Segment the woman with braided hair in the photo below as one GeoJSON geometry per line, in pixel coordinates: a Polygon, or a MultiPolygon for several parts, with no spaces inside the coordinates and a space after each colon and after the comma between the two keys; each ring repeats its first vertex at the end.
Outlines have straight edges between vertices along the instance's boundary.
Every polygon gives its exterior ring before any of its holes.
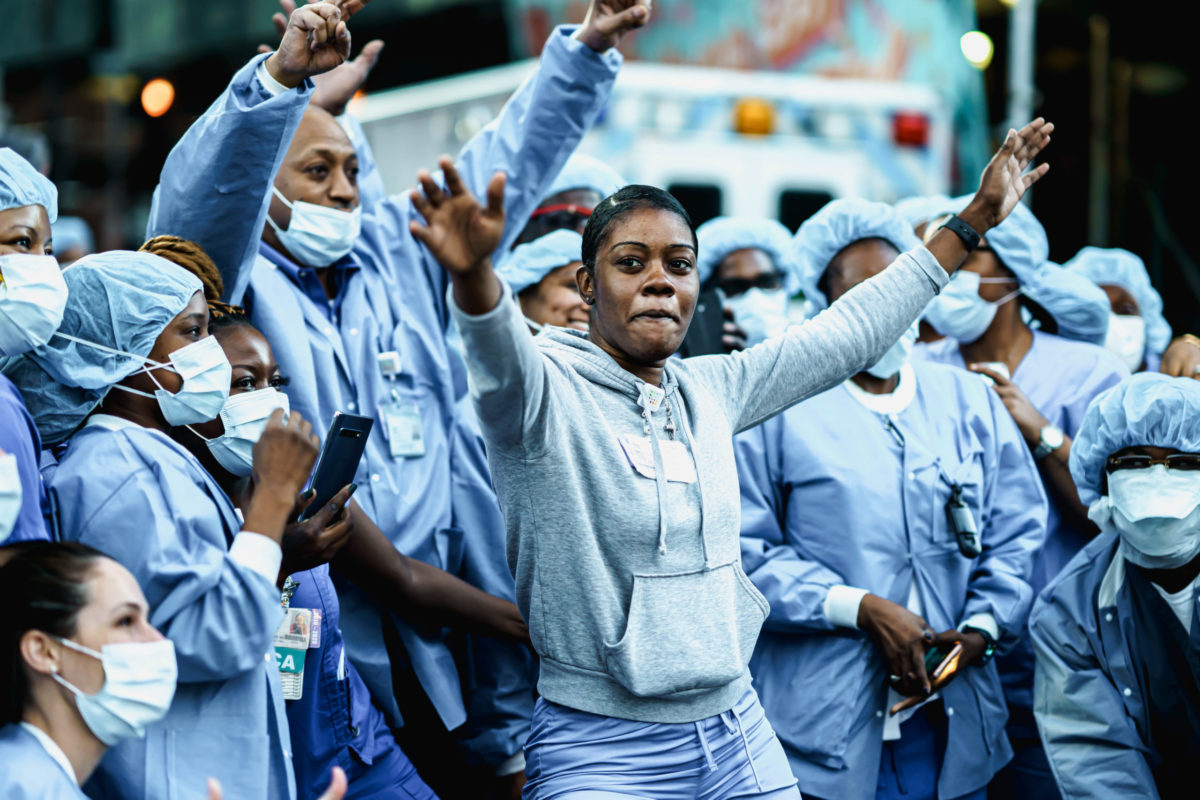
{"type": "MultiPolygon", "coordinates": [[[[384,717],[355,667],[345,658],[339,625],[340,607],[330,573],[331,566],[369,592],[382,606],[417,623],[454,626],[510,640],[528,641],[525,626],[513,604],[484,593],[440,569],[400,554],[350,497],[354,487],[349,485],[307,522],[294,521],[285,529],[279,581],[291,607],[320,610],[320,635],[307,655],[300,697],[287,703],[298,798],[316,798],[322,791],[333,766],[342,766],[348,774],[351,797],[435,797],[393,738],[384,717]]],[[[209,330],[221,345],[232,366],[230,397],[218,420],[174,430],[175,439],[195,455],[239,508],[247,504],[254,493],[249,454],[267,416],[277,407],[288,409],[287,378],[282,376],[269,343],[239,307],[220,302],[222,279],[212,259],[194,241],[159,235],[141,247],[191,271],[202,282],[210,313],[209,330]]]]}

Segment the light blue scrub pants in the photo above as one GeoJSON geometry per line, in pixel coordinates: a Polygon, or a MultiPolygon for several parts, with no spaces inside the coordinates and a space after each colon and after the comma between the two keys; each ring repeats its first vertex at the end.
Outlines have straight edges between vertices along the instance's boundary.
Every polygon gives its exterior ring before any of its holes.
{"type": "Polygon", "coordinates": [[[756,693],[750,689],[729,711],[692,723],[647,723],[589,714],[538,698],[535,708],[530,736],[525,750],[527,779],[522,800],[724,800],[728,798],[767,798],[771,800],[800,800],[784,751],[764,714],[756,693]]]}

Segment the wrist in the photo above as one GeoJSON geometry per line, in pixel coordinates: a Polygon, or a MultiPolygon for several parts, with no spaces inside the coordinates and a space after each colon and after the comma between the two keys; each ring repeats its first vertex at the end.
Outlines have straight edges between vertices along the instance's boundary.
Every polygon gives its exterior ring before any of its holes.
{"type": "Polygon", "coordinates": [[[306,76],[300,73],[294,73],[284,68],[277,52],[272,54],[264,61],[264,67],[270,76],[279,83],[288,88],[294,88],[298,86],[302,83],[306,76]]]}
{"type": "Polygon", "coordinates": [[[981,237],[996,224],[995,215],[987,206],[976,197],[957,215],[961,219],[973,228],[981,237]]]}

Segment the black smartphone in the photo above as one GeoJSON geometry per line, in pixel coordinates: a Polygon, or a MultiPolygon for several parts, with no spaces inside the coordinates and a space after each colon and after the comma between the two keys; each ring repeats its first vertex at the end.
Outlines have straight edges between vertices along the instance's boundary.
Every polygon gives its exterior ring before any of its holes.
{"type": "Polygon", "coordinates": [[[723,303],[723,294],[717,287],[703,292],[699,295],[690,325],[680,349],[682,356],[687,357],[714,354],[722,354],[726,352],[722,341],[725,321],[723,303]]]}
{"type": "Polygon", "coordinates": [[[326,504],[343,488],[352,482],[363,454],[373,423],[373,418],[337,412],[334,416],[317,461],[309,488],[317,490],[313,500],[300,516],[301,521],[307,520],[326,504]]]}

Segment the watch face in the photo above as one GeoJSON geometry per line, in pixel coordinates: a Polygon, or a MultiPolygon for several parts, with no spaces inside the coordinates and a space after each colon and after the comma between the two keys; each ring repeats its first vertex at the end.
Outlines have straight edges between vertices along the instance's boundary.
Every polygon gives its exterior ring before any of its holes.
{"type": "Polygon", "coordinates": [[[1051,448],[1056,449],[1062,445],[1065,439],[1063,431],[1055,426],[1047,426],[1041,430],[1041,441],[1051,448]]]}

